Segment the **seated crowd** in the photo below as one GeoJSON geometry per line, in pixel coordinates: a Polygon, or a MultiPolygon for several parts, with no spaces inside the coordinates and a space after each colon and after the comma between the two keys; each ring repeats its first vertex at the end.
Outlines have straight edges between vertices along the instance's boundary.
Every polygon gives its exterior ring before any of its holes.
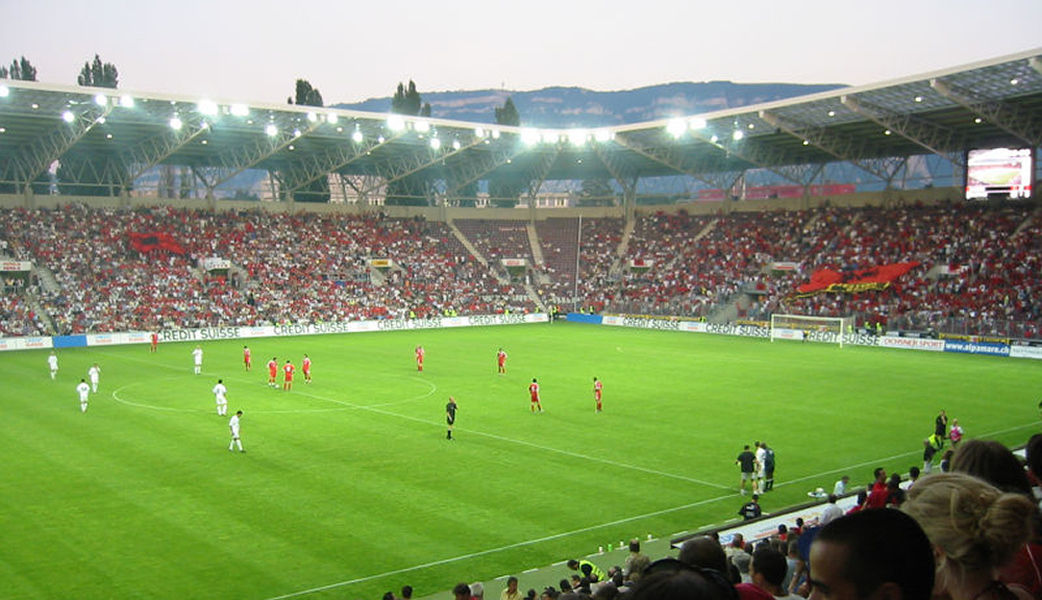
{"type": "MultiPolygon", "coordinates": [[[[9,227],[4,233],[16,258],[50,270],[59,284],[58,291],[40,292],[39,300],[60,334],[154,329],[160,327],[187,327],[335,321],[394,317],[532,311],[536,305],[514,286],[503,284],[470,256],[444,223],[376,216],[325,215],[314,213],[215,212],[157,207],[127,211],[71,205],[55,210],[4,210],[9,227]],[[140,252],[129,244],[129,233],[166,232],[184,250],[183,254],[168,249],[140,252]],[[206,273],[200,261],[214,256],[231,262],[229,273],[206,273]],[[383,282],[370,277],[370,258],[391,259],[383,282]]],[[[2,335],[13,335],[26,330],[24,301],[6,293],[2,335]]]]}
{"type": "Polygon", "coordinates": [[[327,321],[539,310],[524,288],[525,277],[502,267],[501,258],[524,258],[543,305],[612,312],[704,317],[735,302],[737,319],[766,320],[774,312],[827,316],[855,316],[858,325],[1017,337],[1039,337],[1042,221],[1025,205],[988,206],[956,203],[933,206],[835,208],[694,216],[682,212],[639,215],[627,240],[619,218],[546,218],[535,226],[543,262],[536,265],[525,221],[457,220],[460,233],[490,264],[482,265],[443,222],[372,215],[188,210],[162,207],[122,210],[72,205],[53,210],[4,209],[9,226],[0,236],[6,255],[52,271],[58,289],[6,286],[0,309],[0,335],[47,334],[50,321],[60,334],[154,328],[327,321]],[[800,296],[796,289],[819,269],[852,271],[912,260],[920,264],[882,290],[800,296]],[[168,233],[185,252],[140,252],[129,245],[129,233],[168,233]],[[230,261],[229,271],[206,272],[201,261],[211,256],[230,261]],[[371,259],[389,259],[388,266],[372,267],[371,259]]]}

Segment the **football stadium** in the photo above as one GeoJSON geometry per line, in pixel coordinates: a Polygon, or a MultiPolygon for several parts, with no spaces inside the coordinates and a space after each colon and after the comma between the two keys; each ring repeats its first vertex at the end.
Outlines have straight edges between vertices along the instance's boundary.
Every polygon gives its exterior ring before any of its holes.
{"type": "MultiPolygon", "coordinates": [[[[975,443],[1031,463],[1042,410],[1042,216],[1034,193],[1042,134],[1042,48],[890,81],[652,122],[583,129],[544,129],[300,105],[260,104],[10,80],[0,80],[0,277],[0,369],[4,390],[1,573],[4,598],[434,598],[500,596],[639,597],[643,561],[671,557],[691,537],[716,533],[730,556],[741,533],[755,561],[727,560],[746,585],[767,585],[760,557],[793,548],[784,589],[806,595],[807,547],[835,501],[845,510],[911,502],[933,473],[962,469],[985,480],[997,472],[964,466],[975,443]],[[600,191],[579,201],[559,184],[589,181],[600,191]],[[264,181],[264,197],[242,198],[243,180],[264,181]],[[912,470],[926,475],[909,489],[912,470]]],[[[1042,575],[1002,580],[1041,596],[1042,575]]],[[[1038,538],[1025,532],[1008,554],[1030,553],[1038,538]]],[[[1034,472],[1016,465],[1029,493],[1034,472]]]]}

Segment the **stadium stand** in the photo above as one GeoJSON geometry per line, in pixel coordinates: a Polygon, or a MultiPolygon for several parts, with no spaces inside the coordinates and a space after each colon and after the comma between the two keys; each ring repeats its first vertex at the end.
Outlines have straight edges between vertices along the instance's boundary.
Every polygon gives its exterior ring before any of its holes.
{"type": "MultiPolygon", "coordinates": [[[[443,221],[313,212],[211,211],[158,207],[124,210],[72,204],[55,209],[4,209],[3,216],[10,225],[3,238],[8,255],[53,273],[57,288],[47,289],[34,278],[5,285],[0,330],[4,335],[32,335],[53,332],[65,334],[170,327],[325,321],[537,310],[520,279],[512,281],[499,258],[524,258],[535,265],[525,220],[456,220],[457,227],[489,262],[488,267],[471,254],[443,221]],[[144,252],[130,244],[131,234],[167,234],[171,246],[144,252]],[[211,256],[230,262],[226,270],[206,271],[203,260],[211,256]],[[372,267],[371,259],[386,259],[386,266],[372,267]]],[[[1025,338],[1038,338],[1039,244],[1042,223],[1031,205],[944,203],[931,206],[858,207],[700,215],[657,212],[639,215],[622,256],[624,222],[618,218],[566,219],[538,220],[534,231],[545,263],[529,269],[543,302],[598,311],[765,321],[773,311],[825,316],[855,315],[858,326],[1025,338]],[[819,269],[850,271],[912,261],[920,264],[885,289],[850,293],[827,292],[800,298],[795,290],[819,269]],[[777,262],[794,266],[783,270],[773,268],[777,262]]]]}

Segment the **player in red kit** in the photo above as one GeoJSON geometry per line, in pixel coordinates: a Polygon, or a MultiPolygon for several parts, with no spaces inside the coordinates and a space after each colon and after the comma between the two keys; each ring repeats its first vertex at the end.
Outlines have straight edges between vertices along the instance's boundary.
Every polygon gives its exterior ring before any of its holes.
{"type": "Polygon", "coordinates": [[[531,401],[530,406],[531,412],[536,413],[538,408],[538,412],[543,412],[543,407],[542,409],[539,393],[539,386],[535,377],[533,378],[531,383],[528,388],[530,393],[531,401]]]}
{"type": "Polygon", "coordinates": [[[247,372],[251,370],[252,366],[252,362],[251,351],[245,344],[243,348],[243,353],[244,367],[247,372]]]}
{"type": "Polygon", "coordinates": [[[268,385],[271,387],[276,387],[276,382],[278,367],[278,365],[276,357],[273,357],[267,364],[269,372],[269,376],[268,385]]]}
{"type": "Polygon", "coordinates": [[[295,369],[294,365],[287,358],[287,360],[283,367],[284,376],[283,391],[289,391],[292,386],[293,376],[295,369]]]}
{"type": "Polygon", "coordinates": [[[594,386],[593,390],[596,403],[596,412],[602,412],[602,382],[595,377],[593,378],[594,386]]]}
{"type": "Polygon", "coordinates": [[[416,361],[417,365],[417,370],[422,372],[423,368],[424,356],[425,352],[422,346],[417,346],[415,350],[416,361]]]}
{"type": "Polygon", "coordinates": [[[507,357],[507,355],[501,347],[497,353],[498,374],[505,374],[505,364],[507,357]]]}
{"type": "Polygon", "coordinates": [[[150,337],[151,343],[150,352],[154,353],[157,351],[157,347],[159,342],[159,336],[157,332],[152,332],[150,337]]]}
{"type": "Polygon", "coordinates": [[[305,383],[307,384],[311,383],[311,360],[306,353],[302,361],[302,371],[305,379],[305,383]]]}

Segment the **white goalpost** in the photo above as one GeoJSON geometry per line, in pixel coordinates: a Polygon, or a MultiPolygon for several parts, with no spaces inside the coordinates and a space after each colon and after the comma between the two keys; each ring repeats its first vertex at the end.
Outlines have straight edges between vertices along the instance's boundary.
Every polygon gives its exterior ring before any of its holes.
{"type": "Polygon", "coordinates": [[[854,317],[826,317],[786,314],[772,314],[770,324],[770,338],[772,342],[776,339],[805,340],[810,339],[816,341],[837,342],[841,348],[853,329],[854,317]]]}

